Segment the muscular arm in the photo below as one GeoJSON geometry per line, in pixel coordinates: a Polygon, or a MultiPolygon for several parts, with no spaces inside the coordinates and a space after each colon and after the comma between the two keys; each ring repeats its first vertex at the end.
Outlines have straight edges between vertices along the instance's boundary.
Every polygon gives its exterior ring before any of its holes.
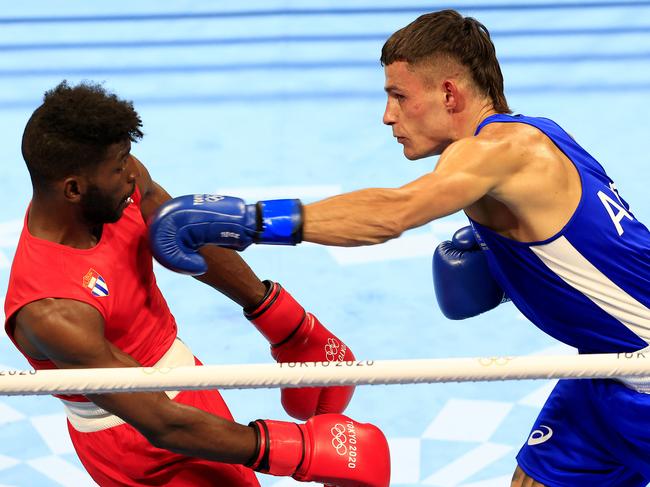
{"type": "MultiPolygon", "coordinates": [[[[165,393],[140,392],[134,393],[99,394],[87,396],[97,405],[118,416],[141,432],[153,445],[181,454],[227,463],[245,463],[253,456],[256,446],[256,438],[253,429],[218,417],[192,407],[172,402],[165,393]]],[[[90,305],[78,301],[50,298],[30,303],[21,309],[15,317],[15,336],[22,349],[35,351],[51,360],[60,368],[98,368],[139,366],[138,362],[114,346],[104,338],[104,322],[98,311],[90,305]]]]}
{"type": "MultiPolygon", "coordinates": [[[[196,278],[224,294],[244,308],[255,306],[261,301],[266,291],[265,286],[241,257],[238,253],[232,250],[211,245],[202,247],[200,252],[208,264],[208,272],[196,278]]],[[[172,198],[160,185],[153,181],[148,171],[141,162],[132,156],[139,173],[137,183],[142,196],[141,209],[143,217],[146,221],[162,203],[172,198]]]]}
{"type": "Polygon", "coordinates": [[[506,141],[482,140],[476,137],[459,140],[445,150],[435,170],[399,188],[389,189],[366,189],[340,195],[307,205],[304,209],[303,240],[326,245],[355,246],[380,243],[400,235],[403,231],[420,226],[438,218],[448,215],[467,207],[487,194],[494,192],[519,168],[521,158],[516,147],[506,141]]]}

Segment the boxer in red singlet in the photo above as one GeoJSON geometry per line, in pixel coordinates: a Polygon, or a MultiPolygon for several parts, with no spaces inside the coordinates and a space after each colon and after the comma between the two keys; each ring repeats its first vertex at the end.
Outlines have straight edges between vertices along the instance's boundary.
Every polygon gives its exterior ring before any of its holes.
{"type": "MultiPolygon", "coordinates": [[[[186,345],[177,338],[177,325],[155,281],[147,234],[147,217],[171,196],[152,180],[144,166],[130,154],[131,143],[142,137],[140,118],[131,105],[91,83],[70,87],[65,82],[45,94],[44,102],[32,115],[23,134],[22,150],[32,181],[34,193],[25,220],[12,267],[5,305],[7,334],[35,369],[153,366],[167,367],[201,365],[186,345]]],[[[58,396],[64,403],[71,439],[85,468],[100,486],[259,486],[254,470],[277,475],[294,475],[297,479],[317,481],[371,479],[366,485],[388,485],[388,471],[374,464],[388,464],[388,451],[382,434],[375,426],[356,423],[341,414],[351,397],[352,387],[295,389],[282,392],[283,407],[293,416],[308,420],[305,425],[261,420],[246,426],[235,423],[218,391],[151,392],[68,396],[58,396]],[[348,421],[357,428],[358,449],[366,451],[367,466],[359,464],[353,473],[330,447],[332,426],[348,421]]],[[[338,343],[343,361],[353,359],[352,352],[277,284],[260,280],[235,252],[212,246],[200,250],[208,263],[208,271],[198,278],[233,299],[271,344],[272,355],[279,361],[327,361],[325,344],[338,343]]]]}

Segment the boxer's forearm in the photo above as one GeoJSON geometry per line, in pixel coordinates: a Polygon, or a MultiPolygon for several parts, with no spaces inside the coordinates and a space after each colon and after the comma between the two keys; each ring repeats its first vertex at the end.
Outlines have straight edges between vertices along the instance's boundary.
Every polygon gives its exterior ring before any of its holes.
{"type": "Polygon", "coordinates": [[[154,446],[168,450],[181,455],[197,457],[224,463],[245,464],[253,457],[257,447],[257,438],[254,429],[246,426],[211,415],[201,410],[170,401],[169,407],[171,414],[167,416],[163,424],[157,431],[147,432],[146,437],[154,446]]]}
{"type": "Polygon", "coordinates": [[[408,204],[408,195],[398,189],[388,189],[372,188],[339,195],[304,206],[303,233],[303,241],[335,246],[357,246],[377,244],[397,237],[408,228],[405,209],[408,204]]]}
{"type": "Polygon", "coordinates": [[[266,291],[265,286],[236,251],[211,245],[207,245],[198,250],[208,265],[208,272],[195,278],[211,286],[245,308],[256,306],[263,298],[266,291]]]}
{"type": "Polygon", "coordinates": [[[137,430],[154,446],[187,456],[192,456],[227,463],[246,464],[256,451],[257,441],[255,431],[251,428],[209,413],[200,409],[171,400],[163,392],[133,392],[131,393],[98,394],[86,396],[98,406],[118,416],[137,430]]]}

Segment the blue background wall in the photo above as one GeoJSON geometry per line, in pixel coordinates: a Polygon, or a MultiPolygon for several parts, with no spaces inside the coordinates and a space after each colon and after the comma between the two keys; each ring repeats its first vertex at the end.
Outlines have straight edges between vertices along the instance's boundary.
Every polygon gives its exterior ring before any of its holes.
{"type": "MultiPolygon", "coordinates": [[[[144,121],[145,139],[132,150],[172,195],[196,192],[220,192],[242,196],[251,201],[272,197],[298,197],[308,201],[367,186],[398,186],[434,168],[435,158],[409,163],[381,120],[384,105],[383,72],[377,59],[385,38],[420,14],[447,6],[436,2],[358,1],[276,1],[218,2],[180,1],[41,1],[2,3],[0,25],[0,296],[5,293],[10,263],[32,188],[18,146],[27,119],[45,92],[62,80],[95,80],[135,103],[144,121]]],[[[503,68],[509,101],[515,112],[554,118],[603,163],[640,221],[649,221],[647,152],[650,81],[650,2],[510,2],[506,4],[456,1],[453,6],[483,22],[492,33],[503,68]]],[[[396,241],[365,249],[330,249],[307,244],[294,248],[251,248],[243,255],[260,277],[278,280],[351,346],[359,358],[380,359],[572,353],[537,330],[510,305],[465,322],[448,322],[438,310],[431,285],[430,259],[434,246],[466,222],[460,213],[409,232],[396,241]]],[[[391,440],[393,456],[393,484],[480,487],[508,486],[516,454],[553,383],[539,382],[359,387],[347,414],[379,425],[391,440]]],[[[0,485],[91,486],[70,445],[60,404],[52,398],[0,398],[0,485]]],[[[180,335],[204,362],[212,364],[269,362],[268,347],[233,303],[192,279],[157,268],[160,285],[179,323],[180,335]]],[[[279,391],[226,391],[224,395],[241,423],[260,417],[287,418],[279,404],[279,391]]],[[[0,368],[26,368],[24,361],[3,335],[0,339],[0,368]]],[[[263,485],[295,485],[293,480],[259,476],[263,485]]]]}

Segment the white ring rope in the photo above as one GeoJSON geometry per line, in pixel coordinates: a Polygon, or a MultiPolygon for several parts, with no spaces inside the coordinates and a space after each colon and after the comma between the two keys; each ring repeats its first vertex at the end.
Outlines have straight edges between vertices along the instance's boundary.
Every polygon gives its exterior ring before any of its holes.
{"type": "Polygon", "coordinates": [[[566,378],[624,378],[650,376],[650,354],[633,353],[581,355],[453,358],[440,359],[302,363],[189,366],[170,368],[123,368],[8,371],[0,371],[0,395],[88,394],[95,393],[174,390],[273,388],[286,387],[398,384],[566,378]]]}

